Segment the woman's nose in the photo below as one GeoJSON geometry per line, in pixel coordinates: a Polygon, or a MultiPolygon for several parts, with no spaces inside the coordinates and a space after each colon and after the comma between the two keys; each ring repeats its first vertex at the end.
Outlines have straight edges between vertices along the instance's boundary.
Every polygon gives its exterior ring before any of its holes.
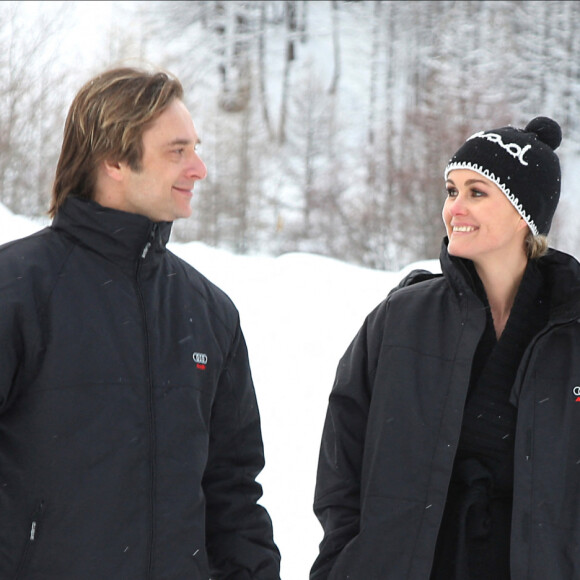
{"type": "Polygon", "coordinates": [[[449,207],[449,211],[454,215],[459,215],[465,213],[466,209],[463,197],[459,195],[452,199],[449,207]]]}

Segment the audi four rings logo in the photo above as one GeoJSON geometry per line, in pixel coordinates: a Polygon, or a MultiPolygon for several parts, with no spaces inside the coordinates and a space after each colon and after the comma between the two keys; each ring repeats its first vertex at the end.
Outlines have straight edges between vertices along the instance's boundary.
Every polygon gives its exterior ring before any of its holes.
{"type": "Polygon", "coordinates": [[[204,353],[194,352],[192,356],[193,356],[193,360],[195,363],[204,365],[208,363],[208,358],[206,354],[204,353]]]}

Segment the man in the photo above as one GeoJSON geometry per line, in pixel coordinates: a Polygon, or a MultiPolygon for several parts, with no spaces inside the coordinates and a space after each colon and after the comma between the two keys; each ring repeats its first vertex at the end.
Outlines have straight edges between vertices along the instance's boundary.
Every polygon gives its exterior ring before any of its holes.
{"type": "Polygon", "coordinates": [[[165,249],[173,220],[189,216],[193,185],[206,176],[206,168],[196,151],[199,139],[184,102],[180,81],[165,74],[122,68],[105,72],[87,83],[75,97],[67,117],[50,210],[52,225],[35,235],[4,245],[0,250],[0,578],[56,580],[139,580],[278,579],[280,558],[267,512],[258,503],[262,490],[256,479],[264,464],[260,422],[245,344],[237,311],[227,296],[189,265],[165,249]]]}

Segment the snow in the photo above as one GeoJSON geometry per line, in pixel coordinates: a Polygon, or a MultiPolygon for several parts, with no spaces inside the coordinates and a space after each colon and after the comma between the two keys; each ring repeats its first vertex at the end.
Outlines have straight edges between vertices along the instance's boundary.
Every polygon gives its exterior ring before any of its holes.
{"type": "MultiPolygon", "coordinates": [[[[365,317],[386,295],[410,269],[417,267],[439,272],[439,262],[430,260],[411,264],[399,272],[374,271],[312,254],[291,253],[276,257],[236,255],[195,242],[183,244],[171,242],[168,248],[190,263],[227,293],[239,308],[243,332],[246,337],[261,417],[266,459],[266,466],[259,479],[265,489],[262,502],[272,517],[276,542],[282,554],[282,580],[306,579],[322,538],[322,530],[312,511],[317,460],[327,401],[338,360],[360,327],[365,317]]],[[[0,204],[0,244],[36,232],[47,223],[44,219],[35,221],[13,214],[0,204]]]]}

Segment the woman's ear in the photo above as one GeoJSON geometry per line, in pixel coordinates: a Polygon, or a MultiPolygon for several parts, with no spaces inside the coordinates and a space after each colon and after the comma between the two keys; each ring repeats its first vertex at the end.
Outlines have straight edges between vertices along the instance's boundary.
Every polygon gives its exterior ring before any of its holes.
{"type": "Polygon", "coordinates": [[[522,216],[520,219],[518,225],[518,231],[522,229],[527,228],[529,227],[527,223],[522,216]]]}

